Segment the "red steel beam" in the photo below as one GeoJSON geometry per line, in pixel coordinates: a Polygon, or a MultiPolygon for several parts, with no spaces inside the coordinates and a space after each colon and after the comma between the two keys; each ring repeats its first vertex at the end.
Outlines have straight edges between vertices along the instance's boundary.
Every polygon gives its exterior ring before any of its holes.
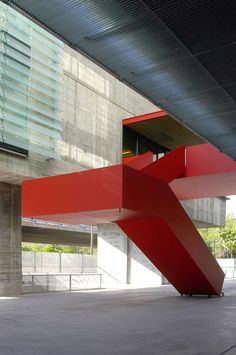
{"type": "Polygon", "coordinates": [[[133,117],[127,118],[122,120],[122,125],[124,126],[132,124],[137,123],[144,121],[149,120],[166,117],[170,115],[166,112],[162,110],[159,111],[150,113],[133,117]]]}

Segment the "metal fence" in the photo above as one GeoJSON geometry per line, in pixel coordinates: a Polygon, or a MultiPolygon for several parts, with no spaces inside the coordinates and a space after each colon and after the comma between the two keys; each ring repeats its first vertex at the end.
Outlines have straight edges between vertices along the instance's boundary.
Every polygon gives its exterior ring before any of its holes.
{"type": "Polygon", "coordinates": [[[236,278],[236,269],[234,270],[232,269],[226,270],[227,269],[223,270],[225,274],[225,277],[226,279],[231,278],[236,278]]]}
{"type": "Polygon", "coordinates": [[[220,266],[225,274],[225,277],[226,279],[231,278],[236,278],[236,259],[234,258],[223,258],[221,259],[217,259],[218,262],[220,266]]]}
{"type": "Polygon", "coordinates": [[[71,291],[80,290],[97,289],[101,288],[101,274],[32,274],[30,275],[22,275],[22,292],[25,293],[51,292],[60,291],[71,291]]]}

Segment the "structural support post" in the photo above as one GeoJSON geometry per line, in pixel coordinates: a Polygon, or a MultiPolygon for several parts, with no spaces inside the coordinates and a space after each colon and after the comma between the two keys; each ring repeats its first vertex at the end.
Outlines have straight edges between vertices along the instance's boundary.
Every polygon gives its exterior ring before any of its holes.
{"type": "Polygon", "coordinates": [[[98,225],[98,252],[97,256],[98,268],[98,273],[102,273],[102,287],[119,287],[127,283],[127,237],[123,231],[114,223],[110,223],[106,224],[102,224],[98,225]]]}
{"type": "Polygon", "coordinates": [[[90,234],[90,255],[93,255],[93,227],[91,224],[91,226],[90,229],[91,227],[90,234]]]}
{"type": "Polygon", "coordinates": [[[22,240],[21,221],[21,187],[2,183],[0,183],[0,296],[10,296],[20,294],[22,287],[22,261],[21,244],[22,240]]]}
{"type": "Polygon", "coordinates": [[[102,273],[102,287],[118,287],[127,284],[139,285],[156,286],[161,284],[161,274],[142,252],[127,236],[118,226],[116,223],[111,223],[107,224],[102,224],[98,225],[98,247],[97,251],[98,273],[102,273]]]}

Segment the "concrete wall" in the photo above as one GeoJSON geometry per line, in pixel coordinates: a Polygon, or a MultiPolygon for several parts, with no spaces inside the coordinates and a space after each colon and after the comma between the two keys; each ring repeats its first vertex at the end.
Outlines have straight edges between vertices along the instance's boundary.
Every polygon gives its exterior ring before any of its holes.
{"type": "MultiPolygon", "coordinates": [[[[20,157],[0,150],[0,182],[16,185],[20,185],[22,181],[31,178],[67,173],[92,168],[103,167],[121,162],[122,130],[121,120],[126,117],[159,110],[159,109],[137,93],[127,87],[105,71],[77,52],[65,45],[64,80],[64,93],[62,119],[62,139],[60,143],[61,159],[55,160],[30,152],[27,158],[20,157]]],[[[0,212],[0,220],[2,224],[0,230],[0,251],[1,255],[0,266],[0,294],[18,293],[21,282],[20,278],[21,270],[20,245],[21,229],[17,227],[20,220],[20,210],[12,210],[12,199],[7,195],[14,194],[14,187],[3,188],[0,212]]],[[[18,201],[20,207],[20,195],[18,201]]]]}
{"type": "Polygon", "coordinates": [[[162,275],[159,271],[149,260],[132,241],[128,240],[129,246],[128,260],[130,261],[129,266],[127,271],[128,275],[128,283],[138,286],[153,286],[162,284],[162,275]]]}
{"type": "Polygon", "coordinates": [[[22,270],[24,274],[31,273],[97,273],[97,255],[89,255],[66,253],[60,253],[38,252],[34,252],[22,251],[22,270]]]}
{"type": "Polygon", "coordinates": [[[116,224],[102,224],[98,226],[98,253],[97,258],[98,272],[102,274],[102,283],[103,287],[116,287],[127,283],[127,262],[128,264],[127,255],[127,237],[120,229],[116,224]]]}
{"type": "Polygon", "coordinates": [[[98,272],[102,274],[102,287],[118,287],[128,283],[137,286],[147,286],[160,285],[162,282],[162,277],[160,273],[133,242],[128,239],[125,233],[115,224],[103,224],[98,226],[98,254],[97,256],[98,272]]]}
{"type": "Polygon", "coordinates": [[[17,186],[13,186],[8,184],[0,183],[0,296],[11,295],[15,295],[21,293],[21,218],[21,201],[20,188],[17,186]]]}
{"type": "Polygon", "coordinates": [[[127,117],[152,111],[159,109],[105,71],[79,53],[66,46],[65,49],[65,70],[64,81],[65,93],[63,119],[63,133],[62,156],[64,160],[78,163],[84,167],[100,167],[115,164],[121,162],[122,139],[122,130],[121,119],[127,117]]]}
{"type": "Polygon", "coordinates": [[[226,210],[226,200],[223,196],[222,198],[209,198],[180,201],[185,210],[196,226],[196,227],[200,228],[215,227],[224,226],[225,222],[226,210]]]}
{"type": "Polygon", "coordinates": [[[30,153],[28,158],[17,157],[11,154],[0,151],[0,181],[15,184],[20,184],[23,179],[52,175],[105,166],[115,164],[121,162],[122,129],[121,120],[126,117],[159,110],[159,109],[148,101],[82,55],[65,45],[64,80],[64,94],[62,118],[62,140],[60,144],[61,154],[61,160],[48,160],[44,157],[37,154],[30,153]]]}

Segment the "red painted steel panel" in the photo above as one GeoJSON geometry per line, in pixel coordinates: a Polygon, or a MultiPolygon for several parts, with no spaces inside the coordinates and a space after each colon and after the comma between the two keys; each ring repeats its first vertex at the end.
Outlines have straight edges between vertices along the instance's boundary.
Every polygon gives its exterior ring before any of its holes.
{"type": "Polygon", "coordinates": [[[129,166],[137,170],[141,170],[143,168],[147,166],[153,162],[153,154],[154,153],[150,152],[143,153],[145,154],[129,157],[123,159],[123,164],[127,166],[129,166]]]}
{"type": "Polygon", "coordinates": [[[53,214],[37,215],[38,214],[31,215],[27,215],[27,217],[31,217],[37,219],[62,223],[73,224],[91,224],[93,225],[106,223],[110,223],[114,221],[122,220],[128,218],[135,218],[140,216],[141,214],[137,212],[119,208],[115,208],[110,210],[98,210],[70,212],[62,212],[57,214],[51,213],[53,214]]]}
{"type": "MultiPolygon", "coordinates": [[[[165,221],[167,225],[174,235],[176,239],[182,246],[191,258],[191,262],[197,266],[206,277],[214,289],[216,294],[221,289],[223,281],[224,275],[222,271],[190,219],[177,199],[169,187],[166,183],[145,175],[127,167],[124,171],[124,204],[127,209],[139,211],[143,211],[143,215],[156,217],[160,218],[165,221]]],[[[148,243],[148,239],[144,236],[144,243],[148,243]]],[[[187,264],[184,266],[191,268],[192,264],[187,264]]],[[[159,270],[165,274],[165,269],[159,270]]],[[[147,220],[147,229],[150,221],[147,220]]],[[[179,277],[178,273],[176,271],[176,277],[179,277]]],[[[161,237],[165,238],[165,234],[161,237]]],[[[166,265],[167,269],[170,266],[166,265]]]]}
{"type": "Polygon", "coordinates": [[[184,175],[185,171],[185,147],[179,147],[152,163],[140,170],[144,173],[150,176],[152,176],[164,181],[168,183],[173,180],[179,177],[184,175]]]}
{"type": "Polygon", "coordinates": [[[85,211],[108,210],[122,207],[122,165],[118,165],[107,168],[96,169],[63,175],[23,181],[22,192],[23,199],[22,204],[22,214],[24,217],[57,214],[65,214],[85,211]]]}
{"type": "MultiPolygon", "coordinates": [[[[219,266],[198,233],[196,229],[166,182],[158,179],[154,168],[158,168],[158,162],[149,169],[144,168],[141,172],[130,167],[121,165],[58,176],[32,180],[24,182],[22,190],[23,206],[23,217],[38,217],[44,219],[72,223],[106,223],[115,221],[129,232],[131,227],[131,238],[139,243],[142,237],[141,248],[172,282],[175,287],[184,293],[220,293],[224,276],[219,266]],[[162,257],[159,261],[152,257],[152,250],[159,237],[147,237],[147,231],[154,233],[156,227],[160,228],[161,235],[168,240],[170,250],[166,250],[167,258],[162,257]],[[180,267],[170,271],[171,265],[168,260],[173,257],[172,246],[179,257],[180,267]],[[137,224],[120,222],[122,220],[129,220],[138,218],[143,220],[139,229],[137,224]],[[194,278],[195,282],[190,283],[189,276],[179,275],[184,271],[194,278]],[[182,277],[185,283],[179,282],[182,277]]],[[[171,164],[172,154],[165,157],[167,164],[171,164]]],[[[182,160],[178,158],[180,172],[183,167],[182,160]]],[[[178,149],[176,154],[182,156],[182,150],[178,149]]],[[[167,244],[162,243],[161,247],[167,244]]]]}
{"type": "Polygon", "coordinates": [[[120,227],[129,237],[142,251],[162,273],[174,286],[181,294],[220,294],[224,276],[222,272],[218,273],[214,269],[209,282],[206,276],[192,259],[192,256],[188,254],[186,250],[176,236],[168,226],[165,221],[159,218],[148,218],[146,219],[139,219],[127,220],[116,222],[120,227]],[[212,282],[212,278],[216,278],[217,279],[212,282]],[[212,284],[216,285],[215,288],[212,284]]]}
{"type": "Polygon", "coordinates": [[[186,172],[185,177],[201,176],[206,175],[217,174],[221,174],[227,172],[236,171],[236,162],[221,152],[216,148],[209,144],[203,144],[190,147],[186,147],[186,172]]]}
{"type": "Polygon", "coordinates": [[[177,179],[171,182],[170,186],[177,198],[182,200],[198,198],[223,196],[236,194],[236,162],[235,162],[212,146],[208,144],[204,144],[186,148],[186,172],[184,178],[177,179]]]}
{"type": "Polygon", "coordinates": [[[161,110],[161,111],[154,112],[146,114],[133,117],[127,118],[122,120],[122,124],[125,125],[129,125],[131,124],[153,119],[162,118],[170,115],[166,112],[161,110]]]}

